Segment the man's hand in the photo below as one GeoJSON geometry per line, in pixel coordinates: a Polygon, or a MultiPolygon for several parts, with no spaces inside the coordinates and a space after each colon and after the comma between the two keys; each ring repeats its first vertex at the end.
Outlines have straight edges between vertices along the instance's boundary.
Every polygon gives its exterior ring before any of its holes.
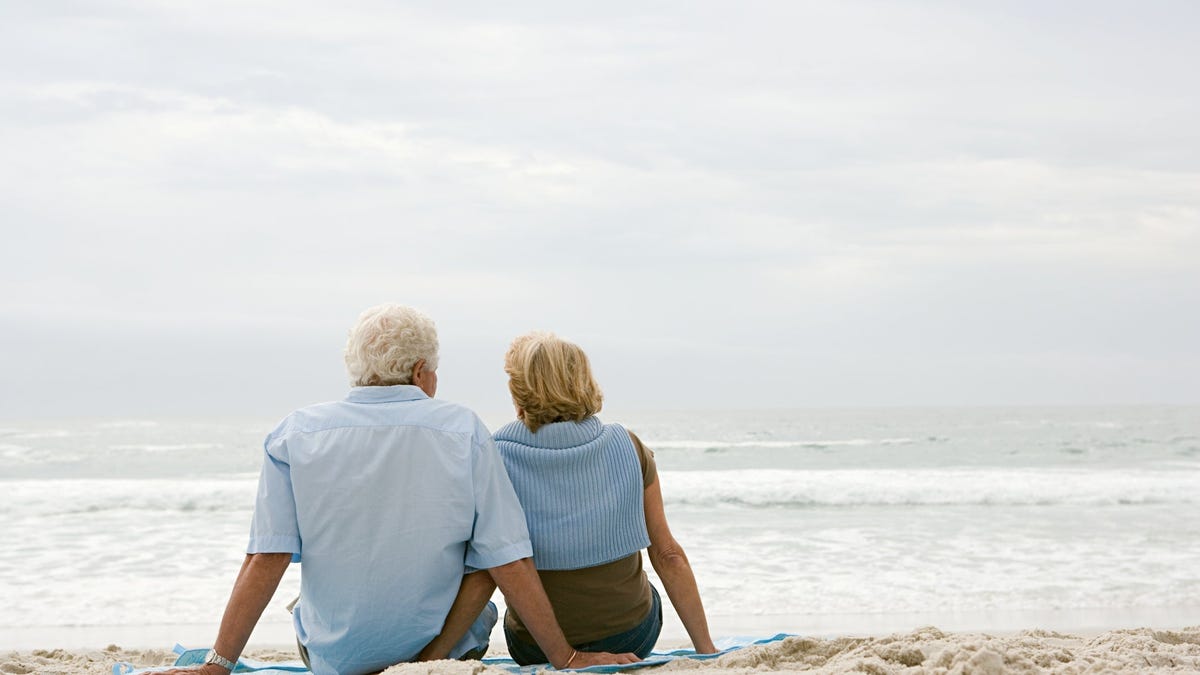
{"type": "MultiPolygon", "coordinates": [[[[225,610],[218,636],[213,648],[222,656],[236,662],[263,611],[273,595],[292,558],[292,553],[259,553],[246,555],[225,610]]],[[[216,664],[205,664],[201,666],[174,669],[164,672],[173,675],[230,675],[230,671],[216,664]]]]}
{"type": "Polygon", "coordinates": [[[567,642],[559,626],[531,558],[525,558],[487,570],[505,596],[507,603],[521,618],[551,664],[558,669],[573,669],[596,665],[636,663],[641,659],[632,653],[616,654],[604,652],[585,652],[574,650],[567,642]]]}
{"type": "Polygon", "coordinates": [[[640,662],[642,660],[633,653],[626,653],[616,654],[604,652],[587,652],[579,651],[572,661],[569,669],[578,669],[598,665],[621,664],[628,664],[640,662]]]}

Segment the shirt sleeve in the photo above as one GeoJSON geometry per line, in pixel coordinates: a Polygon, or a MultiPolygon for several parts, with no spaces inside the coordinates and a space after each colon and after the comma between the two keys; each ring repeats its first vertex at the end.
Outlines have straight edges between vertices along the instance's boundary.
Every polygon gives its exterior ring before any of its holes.
{"type": "Polygon", "coordinates": [[[291,480],[290,465],[275,455],[283,454],[284,440],[275,440],[270,435],[264,445],[264,460],[259,482],[247,553],[293,553],[293,563],[301,560],[301,539],[299,533],[296,505],[291,480]]]}
{"type": "Polygon", "coordinates": [[[647,488],[653,483],[657,476],[657,471],[654,453],[645,446],[639,437],[632,432],[629,432],[637,453],[641,470],[643,477],[643,488],[647,488]]]}
{"type": "Polygon", "coordinates": [[[532,556],[533,552],[524,514],[492,439],[480,422],[473,441],[473,476],[475,503],[474,526],[465,557],[467,573],[503,565],[532,556]]]}

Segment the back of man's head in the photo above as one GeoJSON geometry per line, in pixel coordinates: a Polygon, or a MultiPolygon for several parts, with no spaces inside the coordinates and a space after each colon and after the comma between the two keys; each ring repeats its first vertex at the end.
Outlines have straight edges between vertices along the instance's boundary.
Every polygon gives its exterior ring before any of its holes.
{"type": "Polygon", "coordinates": [[[344,356],[350,380],[353,386],[386,386],[412,383],[413,368],[421,360],[425,361],[425,370],[435,371],[438,365],[438,339],[435,325],[431,318],[415,308],[394,304],[382,304],[365,310],[349,333],[344,356]]]}

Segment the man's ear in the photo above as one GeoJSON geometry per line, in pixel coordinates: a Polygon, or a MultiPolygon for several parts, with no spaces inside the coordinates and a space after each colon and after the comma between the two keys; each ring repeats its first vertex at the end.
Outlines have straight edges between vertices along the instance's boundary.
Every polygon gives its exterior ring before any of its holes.
{"type": "Polygon", "coordinates": [[[414,365],[411,373],[410,374],[410,381],[414,384],[417,382],[418,376],[425,368],[426,362],[424,359],[419,359],[414,365]]]}

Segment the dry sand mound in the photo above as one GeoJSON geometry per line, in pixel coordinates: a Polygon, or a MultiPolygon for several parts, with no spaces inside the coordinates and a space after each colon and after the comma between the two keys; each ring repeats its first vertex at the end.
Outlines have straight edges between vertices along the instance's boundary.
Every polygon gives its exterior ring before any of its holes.
{"type": "Polygon", "coordinates": [[[1179,631],[1142,629],[1111,631],[1089,639],[1036,630],[998,638],[982,634],[947,634],[931,626],[908,633],[878,638],[840,638],[824,640],[800,637],[789,638],[778,644],[748,648],[720,657],[714,664],[675,662],[663,667],[672,670],[714,667],[736,672],[785,672],[901,674],[961,674],[998,675],[1003,673],[1200,672],[1200,626],[1179,631]]]}
{"type": "MultiPolygon", "coordinates": [[[[946,633],[931,627],[885,637],[818,639],[795,636],[774,644],[740,650],[711,661],[677,661],[642,673],[684,670],[711,670],[733,673],[791,672],[827,673],[997,675],[1004,673],[1139,673],[1162,672],[1200,673],[1200,626],[1174,631],[1144,629],[1116,630],[1089,639],[1035,629],[1001,637],[964,633],[946,633]]],[[[137,651],[112,646],[100,651],[37,650],[32,652],[13,652],[0,657],[0,674],[25,675],[31,673],[54,675],[108,674],[117,660],[148,666],[171,664],[175,655],[165,650],[137,651]]],[[[506,673],[478,663],[443,662],[407,664],[385,670],[388,675],[506,673]]],[[[258,659],[283,661],[296,659],[292,652],[256,651],[248,655],[258,659]]]]}

